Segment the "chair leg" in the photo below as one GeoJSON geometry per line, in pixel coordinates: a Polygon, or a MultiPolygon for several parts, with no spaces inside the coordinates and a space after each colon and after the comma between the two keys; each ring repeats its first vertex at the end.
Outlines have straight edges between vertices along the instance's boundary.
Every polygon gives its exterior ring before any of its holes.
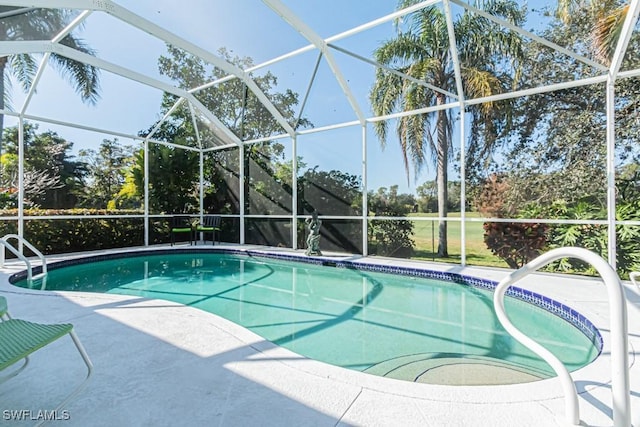
{"type": "MultiPolygon", "coordinates": [[[[52,413],[56,413],[59,411],[65,406],[85,388],[92,374],[93,370],[93,365],[87,353],[76,334],[73,328],[69,333],[69,334],[82,358],[87,367],[87,375],[84,381],[69,394],[56,408],[52,413]]],[[[49,420],[45,419],[36,424],[36,426],[40,426],[49,420]]]]}
{"type": "Polygon", "coordinates": [[[29,358],[25,356],[24,361],[24,362],[19,368],[12,372],[8,374],[1,377],[0,378],[0,384],[1,384],[10,379],[16,376],[24,370],[27,366],[29,362],[29,358]]]}
{"type": "MultiPolygon", "coordinates": [[[[24,360],[24,363],[16,370],[15,371],[8,374],[0,377],[0,384],[1,384],[10,379],[14,377],[24,370],[27,366],[29,362],[29,358],[25,356],[24,360]]],[[[6,312],[1,316],[0,317],[0,321],[8,320],[12,319],[8,312],[6,312]]]]}

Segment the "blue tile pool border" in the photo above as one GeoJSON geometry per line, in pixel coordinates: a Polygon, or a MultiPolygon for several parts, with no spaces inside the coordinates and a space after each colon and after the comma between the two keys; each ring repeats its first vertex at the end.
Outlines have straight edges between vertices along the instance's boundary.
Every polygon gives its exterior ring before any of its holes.
{"type": "MultiPolygon", "coordinates": [[[[165,254],[191,254],[218,253],[289,261],[324,266],[415,277],[442,280],[493,292],[497,286],[498,282],[491,280],[449,272],[434,271],[426,268],[375,264],[365,262],[361,260],[356,261],[326,257],[309,257],[298,254],[275,253],[263,250],[254,250],[221,248],[183,247],[175,248],[150,249],[130,251],[118,251],[97,255],[91,255],[63,260],[47,264],[48,271],[60,268],[87,263],[121,258],[165,254]]],[[[597,328],[583,315],[570,307],[543,295],[511,285],[507,290],[506,295],[539,307],[565,320],[581,331],[593,343],[599,354],[603,348],[603,339],[597,328]]],[[[10,276],[8,282],[12,283],[26,279],[28,271],[24,270],[10,276]]],[[[42,266],[35,266],[32,272],[34,276],[42,272],[42,266]]]]}

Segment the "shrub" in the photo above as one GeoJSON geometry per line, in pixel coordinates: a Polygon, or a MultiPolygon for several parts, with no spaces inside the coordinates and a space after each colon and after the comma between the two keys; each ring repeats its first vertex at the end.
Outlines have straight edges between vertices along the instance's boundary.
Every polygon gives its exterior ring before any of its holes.
{"type": "MultiPolygon", "coordinates": [[[[607,225],[589,224],[559,224],[550,227],[549,242],[551,248],[570,246],[586,248],[607,259],[608,247],[607,225]]],[[[618,274],[626,278],[630,271],[640,270],[640,227],[632,225],[616,225],[616,265],[618,274]]],[[[606,209],[598,207],[586,202],[580,202],[574,206],[568,206],[556,203],[550,217],[559,218],[591,220],[606,218],[606,209]]],[[[621,197],[616,207],[616,221],[636,221],[640,219],[640,201],[621,197]]],[[[561,259],[554,263],[552,267],[555,271],[576,272],[591,274],[597,273],[592,267],[577,259],[561,259]]]]}
{"type": "MultiPolygon", "coordinates": [[[[512,268],[519,268],[540,255],[547,245],[547,236],[548,227],[544,224],[530,223],[485,222],[483,226],[484,230],[484,241],[487,247],[495,255],[501,258],[512,268]]],[[[509,189],[509,184],[493,173],[487,180],[481,190],[476,202],[476,207],[483,216],[498,217],[511,216],[512,210],[506,201],[506,195],[509,189]]]]}
{"type": "Polygon", "coordinates": [[[487,222],[483,224],[484,232],[484,242],[493,254],[504,260],[511,268],[516,269],[521,267],[541,254],[547,245],[547,236],[548,228],[545,224],[535,223],[517,223],[487,222]]]}
{"type": "MultiPolygon", "coordinates": [[[[369,220],[368,237],[369,253],[373,255],[387,256],[407,258],[412,257],[414,252],[413,229],[413,222],[406,220],[398,220],[391,219],[387,220],[369,220]]],[[[412,207],[402,202],[402,198],[397,195],[395,187],[391,191],[381,188],[377,193],[369,192],[369,210],[378,217],[402,217],[407,215],[412,207]]]]}
{"type": "MultiPolygon", "coordinates": [[[[90,209],[55,210],[29,209],[24,212],[25,216],[45,216],[50,217],[45,219],[25,219],[24,237],[44,254],[54,254],[115,248],[137,246],[144,245],[144,218],[137,217],[127,218],[108,218],[94,217],[98,215],[127,215],[142,214],[136,210],[129,211],[117,210],[113,211],[90,209]],[[86,215],[87,217],[68,218],[70,215],[86,215]]],[[[155,236],[153,243],[160,243],[168,234],[168,230],[163,231],[164,221],[152,224],[151,236],[155,236]]],[[[0,235],[17,234],[17,221],[6,219],[0,222],[0,235]]],[[[17,209],[0,210],[1,217],[17,217],[17,209]]]]}
{"type": "Polygon", "coordinates": [[[414,243],[411,237],[413,233],[413,224],[407,220],[376,220],[374,221],[369,221],[369,250],[370,254],[374,255],[409,258],[413,255],[413,247],[414,243]]]}

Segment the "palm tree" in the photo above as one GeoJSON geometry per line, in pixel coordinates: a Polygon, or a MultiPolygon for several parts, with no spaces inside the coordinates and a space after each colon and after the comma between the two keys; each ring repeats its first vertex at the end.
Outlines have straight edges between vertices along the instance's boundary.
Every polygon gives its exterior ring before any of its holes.
{"type": "Polygon", "coordinates": [[[558,5],[556,11],[556,16],[567,24],[571,22],[572,18],[579,9],[588,8],[592,17],[591,45],[595,58],[607,65],[609,65],[629,9],[629,2],[624,3],[614,0],[558,0],[558,5]]]}
{"type": "MultiPolygon", "coordinates": [[[[381,116],[400,111],[410,111],[430,106],[440,106],[452,101],[447,93],[456,92],[455,75],[448,40],[446,17],[443,11],[435,5],[410,14],[408,30],[398,32],[396,37],[383,43],[375,52],[376,61],[413,78],[408,79],[380,68],[376,72],[376,80],[370,94],[370,100],[375,114],[381,116]],[[440,88],[435,90],[416,81],[440,88]]],[[[467,98],[477,98],[506,91],[514,84],[513,71],[522,55],[522,42],[517,33],[504,28],[489,20],[465,10],[454,25],[464,91],[467,98]]],[[[450,110],[442,109],[432,113],[405,116],[398,119],[397,130],[408,180],[410,162],[414,167],[416,175],[425,164],[427,153],[431,154],[436,166],[439,217],[446,218],[448,197],[447,188],[448,159],[452,151],[451,139],[453,118],[450,110]]],[[[509,102],[470,106],[471,126],[470,151],[479,156],[487,153],[503,134],[504,126],[498,127],[499,122],[505,123],[509,102]]],[[[477,1],[475,7],[519,25],[524,22],[524,11],[512,0],[477,1]]],[[[438,257],[448,257],[446,221],[441,220],[439,226],[438,257]]],[[[377,121],[375,130],[384,148],[388,132],[386,121],[377,121]]],[[[418,1],[402,0],[398,8],[404,8],[418,1]]]]}
{"type": "MultiPolygon", "coordinates": [[[[69,24],[74,16],[71,10],[57,9],[46,9],[4,6],[0,6],[0,37],[4,40],[50,40],[69,24]]],[[[50,59],[52,64],[75,88],[82,100],[91,104],[95,103],[99,96],[99,75],[98,68],[52,53],[50,59]]],[[[0,109],[4,109],[10,102],[11,77],[14,77],[26,92],[31,86],[38,68],[38,63],[35,56],[30,54],[19,54],[0,57],[0,104],[0,109]]],[[[80,39],[71,34],[60,40],[61,44],[91,55],[96,53],[80,39]]],[[[4,123],[4,115],[0,114],[0,156],[2,152],[1,146],[4,123]]]]}

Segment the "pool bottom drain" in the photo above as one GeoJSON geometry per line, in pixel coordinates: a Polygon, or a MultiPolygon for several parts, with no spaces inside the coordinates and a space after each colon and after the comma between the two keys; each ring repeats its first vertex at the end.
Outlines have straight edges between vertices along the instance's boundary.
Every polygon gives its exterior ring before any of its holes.
{"type": "Polygon", "coordinates": [[[387,360],[374,365],[364,370],[364,372],[380,376],[414,382],[443,385],[471,386],[476,385],[500,385],[526,383],[548,378],[548,374],[502,360],[489,357],[455,354],[417,354],[404,356],[387,360]]]}

